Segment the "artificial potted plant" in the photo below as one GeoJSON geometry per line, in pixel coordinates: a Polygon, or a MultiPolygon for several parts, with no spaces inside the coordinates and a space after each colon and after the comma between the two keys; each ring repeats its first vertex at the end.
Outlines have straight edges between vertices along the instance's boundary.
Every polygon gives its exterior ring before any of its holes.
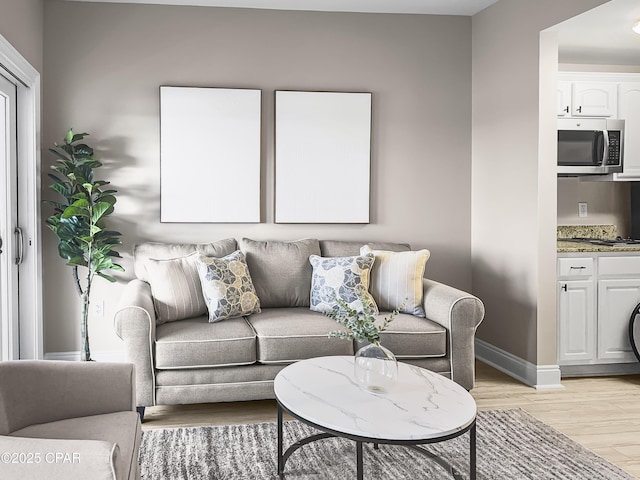
{"type": "Polygon", "coordinates": [[[110,182],[94,179],[94,170],[103,164],[93,158],[93,149],[81,141],[87,133],[76,134],[70,129],[65,136],[63,144],[54,143],[55,148],[48,149],[56,157],[56,163],[51,167],[57,174],[48,174],[52,182],[50,188],[63,198],[59,201],[47,201],[54,209],[54,214],[49,217],[46,223],[59,239],[58,253],[71,266],[76,290],[82,301],[81,332],[81,361],[91,361],[88,330],[88,317],[92,282],[97,275],[111,282],[116,282],[113,277],[104,272],[108,270],[123,271],[122,267],[112,260],[121,256],[115,249],[120,243],[120,233],[106,228],[105,220],[114,210],[116,189],[102,189],[110,182]],[[78,267],[86,267],[86,275],[82,281],[78,267]]]}

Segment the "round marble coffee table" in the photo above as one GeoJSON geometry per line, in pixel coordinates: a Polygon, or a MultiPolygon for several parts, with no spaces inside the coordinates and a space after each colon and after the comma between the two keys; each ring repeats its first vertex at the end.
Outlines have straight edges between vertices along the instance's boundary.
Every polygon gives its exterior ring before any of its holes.
{"type": "Polygon", "coordinates": [[[354,356],[330,356],[300,361],[286,367],[276,376],[274,384],[275,395],[278,403],[278,475],[283,479],[286,461],[295,450],[315,440],[332,437],[343,437],[356,441],[357,479],[363,480],[363,464],[362,443],[373,443],[375,449],[380,444],[405,445],[426,455],[451,472],[453,478],[460,479],[464,478],[444,460],[423,449],[418,445],[446,441],[470,431],[470,479],[476,480],[476,405],[474,399],[465,389],[454,382],[436,373],[404,363],[398,362],[398,381],[389,392],[382,394],[372,393],[359,386],[354,379],[354,356]],[[292,445],[283,453],[283,410],[299,420],[323,432],[298,441],[292,445]]]}

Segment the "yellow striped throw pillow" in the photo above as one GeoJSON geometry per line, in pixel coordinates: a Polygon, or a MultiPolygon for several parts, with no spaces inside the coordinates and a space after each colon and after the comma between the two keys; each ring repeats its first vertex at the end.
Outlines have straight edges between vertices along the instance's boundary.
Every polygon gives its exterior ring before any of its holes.
{"type": "Polygon", "coordinates": [[[423,305],[423,279],[426,263],[430,256],[429,250],[395,252],[383,250],[373,250],[367,244],[360,248],[361,255],[373,254],[375,260],[370,275],[370,286],[369,290],[381,311],[391,311],[403,307],[400,312],[425,317],[423,305]]]}

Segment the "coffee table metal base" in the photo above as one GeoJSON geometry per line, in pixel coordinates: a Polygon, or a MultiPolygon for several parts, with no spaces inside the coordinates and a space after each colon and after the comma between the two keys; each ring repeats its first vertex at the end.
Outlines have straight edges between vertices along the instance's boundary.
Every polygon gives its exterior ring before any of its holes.
{"type": "Polygon", "coordinates": [[[367,438],[349,435],[327,429],[302,418],[289,411],[278,402],[277,426],[278,444],[278,475],[281,480],[285,478],[285,464],[289,457],[298,449],[305,445],[318,440],[337,437],[347,438],[356,442],[356,460],[357,480],[363,480],[363,443],[373,443],[376,450],[379,444],[404,445],[430,458],[444,468],[449,470],[453,478],[457,480],[464,480],[462,476],[447,461],[424,449],[420,445],[446,441],[460,436],[469,431],[470,437],[470,463],[469,480],[476,480],[476,423],[475,419],[467,428],[453,434],[428,440],[416,441],[397,441],[367,438]],[[307,437],[296,442],[283,452],[284,445],[283,436],[283,410],[304,423],[324,432],[307,437]]]}

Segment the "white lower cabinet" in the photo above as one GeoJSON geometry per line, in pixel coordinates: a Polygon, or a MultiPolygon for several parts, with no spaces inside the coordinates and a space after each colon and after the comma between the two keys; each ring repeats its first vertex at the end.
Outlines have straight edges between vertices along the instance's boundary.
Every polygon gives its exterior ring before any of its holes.
{"type": "Polygon", "coordinates": [[[593,253],[588,256],[574,254],[569,257],[558,259],[558,360],[560,366],[581,367],[580,374],[589,374],[592,368],[594,373],[598,373],[597,366],[637,362],[633,353],[628,336],[629,317],[634,308],[640,301],[640,255],[625,255],[613,256],[609,254],[593,253]]]}
{"type": "Polygon", "coordinates": [[[598,325],[597,360],[636,361],[633,353],[628,334],[630,315],[634,308],[640,301],[640,279],[606,279],[598,281],[598,325]]]}
{"type": "Polygon", "coordinates": [[[595,358],[594,330],[595,300],[593,280],[570,280],[559,282],[559,298],[558,302],[559,316],[559,337],[560,341],[559,356],[559,362],[590,361],[595,358]]]}

